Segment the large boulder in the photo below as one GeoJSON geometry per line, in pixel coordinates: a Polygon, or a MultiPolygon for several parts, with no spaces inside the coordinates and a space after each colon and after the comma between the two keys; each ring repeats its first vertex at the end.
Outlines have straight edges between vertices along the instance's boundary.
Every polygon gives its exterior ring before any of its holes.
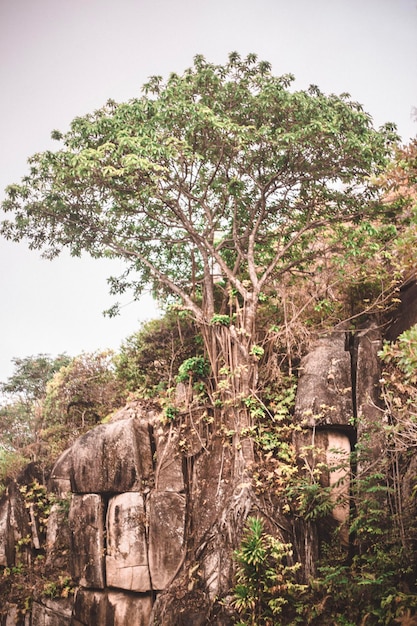
{"type": "Polygon", "coordinates": [[[147,421],[130,418],[98,426],[79,438],[72,446],[70,471],[71,491],[75,493],[122,493],[128,491],[140,491],[149,489],[153,481],[153,473],[152,452],[149,428],[147,421]]]}
{"type": "Polygon", "coordinates": [[[144,504],[142,495],[137,492],[127,492],[113,497],[109,502],[107,516],[107,540],[106,573],[107,585],[131,591],[144,592],[151,590],[147,553],[146,532],[146,521],[144,504]]]}
{"type": "Polygon", "coordinates": [[[74,579],[78,581],[81,586],[89,588],[101,589],[105,588],[105,571],[104,562],[105,544],[104,521],[104,504],[101,496],[96,494],[87,494],[83,495],[73,495],[69,515],[69,523],[71,531],[71,540],[72,544],[71,555],[71,568],[74,579]]]}
{"type": "Polygon", "coordinates": [[[346,350],[346,331],[342,329],[327,334],[318,339],[308,354],[302,359],[295,408],[295,416],[298,422],[307,427],[330,425],[349,425],[353,415],[351,368],[351,357],[350,352],[346,350]]]}

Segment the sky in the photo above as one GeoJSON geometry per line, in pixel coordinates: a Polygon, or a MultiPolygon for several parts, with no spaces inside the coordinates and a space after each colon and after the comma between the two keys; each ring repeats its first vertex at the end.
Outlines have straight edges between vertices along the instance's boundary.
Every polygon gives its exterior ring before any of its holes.
{"type": "MultiPolygon", "coordinates": [[[[404,144],[416,136],[417,128],[412,110],[417,106],[417,0],[0,0],[0,202],[7,184],[16,183],[27,171],[27,157],[57,145],[49,139],[52,129],[67,130],[72,119],[101,107],[110,98],[122,102],[138,96],[148,76],[181,73],[190,66],[195,55],[202,54],[211,62],[226,63],[229,52],[238,51],[243,57],[253,51],[261,59],[271,62],[274,74],[293,73],[296,78],[295,87],[303,89],[314,83],[327,93],[349,92],[372,116],[376,127],[388,121],[396,123],[404,144]]],[[[52,261],[43,260],[38,251],[31,251],[24,242],[12,243],[0,238],[0,381],[5,381],[14,371],[12,360],[44,353],[54,356],[64,352],[71,356],[108,348],[117,350],[125,339],[139,329],[141,323],[158,315],[157,307],[148,294],[136,303],[127,295],[123,297],[120,317],[110,319],[102,315],[115,301],[108,293],[107,276],[121,272],[123,267],[107,260],[75,259],[65,254],[52,261]]]]}

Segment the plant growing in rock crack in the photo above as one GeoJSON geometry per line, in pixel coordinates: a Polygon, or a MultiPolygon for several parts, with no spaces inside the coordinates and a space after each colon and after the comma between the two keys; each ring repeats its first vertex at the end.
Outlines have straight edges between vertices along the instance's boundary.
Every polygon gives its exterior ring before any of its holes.
{"type": "Polygon", "coordinates": [[[63,575],[59,575],[57,580],[46,582],[44,584],[43,591],[43,595],[52,599],[57,598],[66,598],[75,592],[75,588],[74,583],[70,577],[63,575]]]}

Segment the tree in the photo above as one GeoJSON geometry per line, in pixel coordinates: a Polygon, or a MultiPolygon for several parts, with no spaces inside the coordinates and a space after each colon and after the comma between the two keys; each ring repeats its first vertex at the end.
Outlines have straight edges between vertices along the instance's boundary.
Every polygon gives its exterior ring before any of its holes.
{"type": "Polygon", "coordinates": [[[58,370],[63,366],[68,364],[71,358],[64,354],[58,355],[55,359],[46,354],[37,354],[39,355],[22,358],[17,357],[12,359],[14,366],[14,373],[10,376],[6,382],[0,383],[0,390],[4,393],[16,396],[23,402],[30,404],[41,399],[45,393],[47,383],[58,370]]]}
{"type": "Polygon", "coordinates": [[[401,234],[392,250],[392,263],[397,273],[405,280],[415,275],[415,245],[417,234],[417,138],[414,138],[408,145],[402,146],[395,151],[395,157],[386,170],[379,178],[379,182],[385,194],[384,201],[388,209],[393,208],[399,213],[404,224],[401,234]]]}
{"type": "MultiPolygon", "coordinates": [[[[41,424],[41,405],[46,391],[47,383],[60,368],[67,364],[71,359],[63,353],[54,358],[46,354],[40,354],[23,358],[13,357],[14,371],[7,381],[0,384],[0,391],[11,399],[0,408],[1,431],[0,444],[12,450],[22,450],[27,446],[37,441],[41,424]]],[[[32,449],[32,455],[37,453],[32,449]]]]}
{"type": "MultiPolygon", "coordinates": [[[[180,76],[172,74],[165,84],[160,77],[153,77],[144,88],[142,97],[120,105],[110,101],[95,113],[74,120],[66,135],[54,130],[53,136],[64,144],[58,151],[38,154],[30,158],[30,173],[20,185],[10,185],[3,209],[14,214],[14,220],[2,222],[2,234],[17,241],[27,237],[31,247],[42,249],[46,256],[53,257],[65,246],[76,256],[86,250],[95,257],[112,256],[126,261],[126,273],[111,283],[115,294],[132,286],[137,297],[149,283],[159,298],[177,297],[201,326],[216,383],[223,367],[232,372],[233,396],[246,397],[256,385],[256,316],[260,295],[270,279],[300,269],[325,252],[316,240],[326,232],[326,247],[341,247],[339,224],[361,221],[379,211],[378,196],[368,180],[384,166],[394,134],[389,124],[378,133],[372,127],[370,117],[345,94],[325,96],[313,85],[306,91],[291,91],[292,75],[274,77],[268,62],[258,62],[254,54],[243,60],[234,52],[225,66],[214,65],[197,55],[193,67],[180,76]]],[[[239,411],[233,410],[233,419],[239,423],[239,411]]],[[[248,426],[245,416],[239,426],[248,426]]]]}
{"type": "Polygon", "coordinates": [[[110,100],[102,109],[73,121],[68,133],[52,132],[62,146],[55,152],[48,151],[30,158],[30,171],[21,184],[8,187],[3,209],[13,217],[2,222],[1,233],[16,242],[27,238],[30,246],[52,258],[66,247],[76,257],[86,250],[94,257],[113,257],[125,260],[126,270],[121,277],[110,279],[114,295],[131,288],[137,298],[150,285],[156,297],[190,312],[199,327],[211,368],[213,433],[222,428],[233,434],[231,474],[237,493],[229,497],[229,511],[218,516],[229,520],[229,537],[235,537],[250,507],[250,495],[243,477],[253,458],[253,448],[247,434],[252,422],[250,397],[258,397],[258,364],[264,351],[259,342],[258,311],[270,283],[313,271],[319,261],[330,254],[342,257],[363,246],[367,224],[385,211],[379,200],[379,189],[371,182],[383,170],[397,137],[391,124],[375,131],[370,118],[349,95],[325,95],[314,85],[304,92],[291,89],[292,75],[273,76],[269,62],[259,62],[253,53],[243,60],[233,52],[225,65],[214,65],[197,55],[193,66],[181,75],[172,74],[165,82],[159,77],[150,78],[140,97],[120,105],[110,100]],[[242,515],[229,514],[232,508],[241,509],[242,515]]]}

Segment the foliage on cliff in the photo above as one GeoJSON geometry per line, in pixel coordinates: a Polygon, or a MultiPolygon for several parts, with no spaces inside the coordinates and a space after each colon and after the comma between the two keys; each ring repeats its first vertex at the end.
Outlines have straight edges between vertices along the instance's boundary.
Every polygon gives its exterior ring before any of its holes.
{"type": "Polygon", "coordinates": [[[118,378],[127,390],[144,395],[155,396],[174,386],[179,367],[185,359],[200,354],[203,350],[202,340],[193,321],[186,315],[180,312],[169,309],[162,318],[156,319],[146,323],[135,333],[124,340],[115,359],[116,372],[118,378]]]}

